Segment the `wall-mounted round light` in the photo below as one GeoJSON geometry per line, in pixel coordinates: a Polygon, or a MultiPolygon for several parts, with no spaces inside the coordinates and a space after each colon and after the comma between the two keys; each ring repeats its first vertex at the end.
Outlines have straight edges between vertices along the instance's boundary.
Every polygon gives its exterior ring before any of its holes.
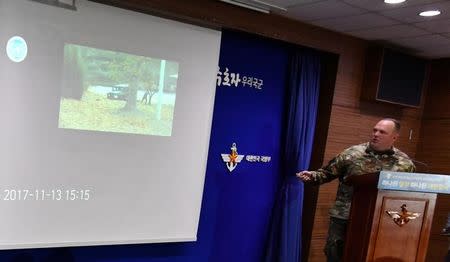
{"type": "Polygon", "coordinates": [[[432,16],[436,16],[440,14],[441,12],[438,10],[427,10],[429,11],[424,11],[418,14],[421,16],[429,17],[432,16]]]}
{"type": "Polygon", "coordinates": [[[26,41],[21,37],[19,36],[12,36],[8,41],[6,47],[6,52],[9,59],[14,62],[21,62],[26,58],[28,50],[26,41]]]}
{"type": "Polygon", "coordinates": [[[396,4],[401,3],[407,1],[405,0],[384,0],[385,3],[390,4],[396,4]]]}

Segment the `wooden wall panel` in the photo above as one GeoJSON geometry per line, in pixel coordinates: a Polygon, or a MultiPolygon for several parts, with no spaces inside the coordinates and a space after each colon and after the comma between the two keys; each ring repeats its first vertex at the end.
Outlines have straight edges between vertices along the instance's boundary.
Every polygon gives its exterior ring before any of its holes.
{"type": "Polygon", "coordinates": [[[426,102],[426,109],[424,115],[424,119],[450,119],[450,109],[449,105],[450,97],[450,59],[441,59],[443,60],[433,61],[430,74],[430,87],[429,91],[430,94],[426,102]]]}
{"type": "Polygon", "coordinates": [[[422,124],[423,134],[422,144],[420,146],[419,158],[428,164],[430,171],[438,173],[450,174],[450,118],[446,119],[424,119],[422,124]]]}
{"type": "Polygon", "coordinates": [[[336,80],[335,95],[336,98],[335,105],[357,108],[359,105],[360,90],[357,87],[361,86],[363,78],[362,74],[339,74],[338,72],[338,76],[336,80]]]}
{"type": "MultiPolygon", "coordinates": [[[[450,59],[443,59],[432,63],[430,75],[430,80],[422,123],[422,132],[420,141],[417,152],[417,159],[427,164],[429,173],[445,174],[450,175],[450,108],[449,104],[450,100],[450,59]]],[[[447,237],[440,236],[440,232],[445,225],[447,220],[447,216],[450,212],[450,195],[440,195],[437,200],[435,212],[427,257],[427,261],[431,262],[438,261],[443,261],[448,247],[447,237]]]]}

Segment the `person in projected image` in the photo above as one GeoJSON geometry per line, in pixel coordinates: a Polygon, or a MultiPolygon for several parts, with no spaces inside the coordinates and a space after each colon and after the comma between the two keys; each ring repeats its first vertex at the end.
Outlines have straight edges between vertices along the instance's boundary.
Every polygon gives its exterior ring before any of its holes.
{"type": "Polygon", "coordinates": [[[147,88],[141,100],[141,103],[146,104],[150,104],[150,87],[147,87],[147,88]]]}
{"type": "Polygon", "coordinates": [[[324,250],[327,257],[327,261],[341,261],[343,256],[347,225],[353,191],[352,187],[344,182],[350,176],[372,173],[384,170],[403,172],[415,172],[415,166],[409,157],[398,149],[394,147],[394,142],[399,138],[400,124],[396,119],[386,118],[381,120],[373,127],[372,136],[370,141],[362,144],[351,146],[340,153],[335,157],[325,166],[315,171],[302,171],[296,174],[299,179],[306,183],[318,185],[329,182],[337,178],[339,179],[339,184],[335,203],[329,212],[330,218],[327,241],[324,250]]]}
{"type": "Polygon", "coordinates": [[[150,82],[152,83],[147,87],[145,92],[141,100],[141,103],[146,104],[151,104],[151,99],[153,95],[156,91],[156,84],[154,82],[150,82]]]}

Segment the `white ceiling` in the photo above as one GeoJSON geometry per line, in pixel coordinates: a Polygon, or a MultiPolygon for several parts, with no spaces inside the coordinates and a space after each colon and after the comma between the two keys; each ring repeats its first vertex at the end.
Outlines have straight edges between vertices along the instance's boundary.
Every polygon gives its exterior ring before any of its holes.
{"type": "Polygon", "coordinates": [[[277,6],[270,8],[272,12],[303,22],[364,39],[378,41],[407,49],[408,53],[427,58],[450,58],[450,0],[406,0],[406,2],[394,5],[385,4],[383,0],[245,0],[259,5],[263,2],[277,6]],[[441,11],[440,15],[433,17],[422,17],[418,15],[420,11],[436,9],[441,11]],[[282,10],[275,7],[285,8],[286,12],[282,10]]]}

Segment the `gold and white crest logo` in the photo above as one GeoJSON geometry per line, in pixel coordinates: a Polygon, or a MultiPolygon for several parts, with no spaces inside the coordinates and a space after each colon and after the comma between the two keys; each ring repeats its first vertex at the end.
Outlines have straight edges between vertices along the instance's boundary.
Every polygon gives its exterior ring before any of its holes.
{"type": "Polygon", "coordinates": [[[233,143],[231,148],[231,153],[229,154],[221,154],[223,161],[225,162],[228,169],[231,172],[236,168],[237,164],[241,162],[244,157],[244,155],[239,155],[237,151],[236,143],[233,143]]]}

